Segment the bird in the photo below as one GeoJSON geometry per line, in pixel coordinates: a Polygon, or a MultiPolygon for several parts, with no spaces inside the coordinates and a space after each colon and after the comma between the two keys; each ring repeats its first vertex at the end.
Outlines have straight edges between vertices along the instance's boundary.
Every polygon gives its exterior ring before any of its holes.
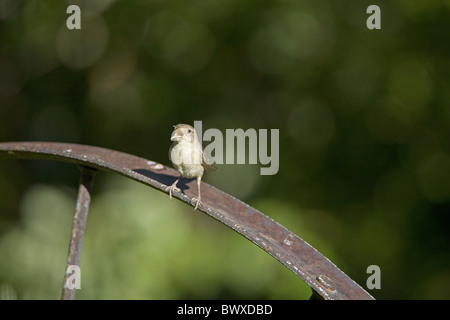
{"type": "Polygon", "coordinates": [[[201,203],[201,197],[200,186],[202,177],[205,169],[217,169],[207,158],[204,154],[202,147],[195,130],[193,127],[187,124],[178,124],[172,127],[174,127],[170,140],[173,142],[169,150],[169,158],[173,165],[180,175],[176,181],[170,186],[165,189],[170,192],[169,193],[170,200],[174,191],[182,192],[177,186],[177,184],[181,177],[197,179],[198,193],[197,199],[194,198],[196,202],[194,209],[195,211],[201,203]]]}

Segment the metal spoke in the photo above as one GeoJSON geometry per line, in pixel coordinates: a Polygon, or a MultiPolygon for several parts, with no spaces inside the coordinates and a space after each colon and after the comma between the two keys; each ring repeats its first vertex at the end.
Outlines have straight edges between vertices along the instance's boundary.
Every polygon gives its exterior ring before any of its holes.
{"type": "Polygon", "coordinates": [[[62,294],[61,300],[75,300],[75,288],[72,287],[71,279],[72,273],[70,272],[73,266],[79,267],[80,263],[81,252],[84,233],[91,198],[91,194],[93,183],[93,181],[96,170],[84,166],[80,166],[81,175],[80,180],[75,212],[73,221],[68,254],[62,294]]]}

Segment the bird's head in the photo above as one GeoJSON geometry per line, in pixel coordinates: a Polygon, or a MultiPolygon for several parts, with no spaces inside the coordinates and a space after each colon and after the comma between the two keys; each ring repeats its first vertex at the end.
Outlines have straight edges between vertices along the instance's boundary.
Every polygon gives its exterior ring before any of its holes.
{"type": "Polygon", "coordinates": [[[194,142],[197,138],[195,130],[192,126],[185,124],[179,124],[174,126],[174,130],[172,133],[171,137],[171,141],[179,142],[183,141],[190,142],[194,142]]]}

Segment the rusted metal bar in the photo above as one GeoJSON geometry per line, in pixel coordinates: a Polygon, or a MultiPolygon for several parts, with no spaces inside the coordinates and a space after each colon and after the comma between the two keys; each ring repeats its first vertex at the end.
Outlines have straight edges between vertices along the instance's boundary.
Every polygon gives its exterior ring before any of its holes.
{"type": "MultiPolygon", "coordinates": [[[[267,252],[302,279],[316,292],[326,300],[367,299],[374,298],[324,256],[304,240],[264,214],[228,194],[202,181],[202,203],[198,209],[218,220],[245,237],[267,252]]],[[[120,152],[92,146],[73,144],[42,142],[11,142],[9,143],[0,143],[0,157],[11,158],[41,159],[68,162],[117,173],[167,193],[166,188],[172,184],[179,175],[175,170],[153,161],[120,152]]],[[[196,196],[196,181],[183,179],[178,185],[184,192],[173,195],[188,204],[193,205],[192,199],[196,196]]]]}
{"type": "Polygon", "coordinates": [[[65,273],[61,300],[75,300],[76,283],[71,283],[77,281],[76,277],[81,275],[75,273],[79,273],[79,268],[82,244],[91,197],[91,193],[93,184],[93,181],[96,170],[85,166],[79,166],[80,168],[81,174],[79,186],[74,217],[72,227],[65,273]],[[78,267],[77,269],[72,268],[75,266],[78,267]]]}

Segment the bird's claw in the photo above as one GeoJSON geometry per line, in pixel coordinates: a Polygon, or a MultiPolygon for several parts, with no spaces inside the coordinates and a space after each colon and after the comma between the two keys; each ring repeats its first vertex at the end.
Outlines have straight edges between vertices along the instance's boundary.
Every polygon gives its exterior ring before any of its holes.
{"type": "Polygon", "coordinates": [[[176,185],[172,185],[168,187],[167,187],[165,191],[169,191],[169,198],[172,199],[172,194],[174,190],[180,192],[181,194],[181,189],[175,186],[176,185]]]}
{"type": "Polygon", "coordinates": [[[203,205],[202,201],[200,199],[192,198],[192,202],[194,202],[195,200],[196,205],[195,203],[194,211],[198,208],[199,204],[203,205]]]}

